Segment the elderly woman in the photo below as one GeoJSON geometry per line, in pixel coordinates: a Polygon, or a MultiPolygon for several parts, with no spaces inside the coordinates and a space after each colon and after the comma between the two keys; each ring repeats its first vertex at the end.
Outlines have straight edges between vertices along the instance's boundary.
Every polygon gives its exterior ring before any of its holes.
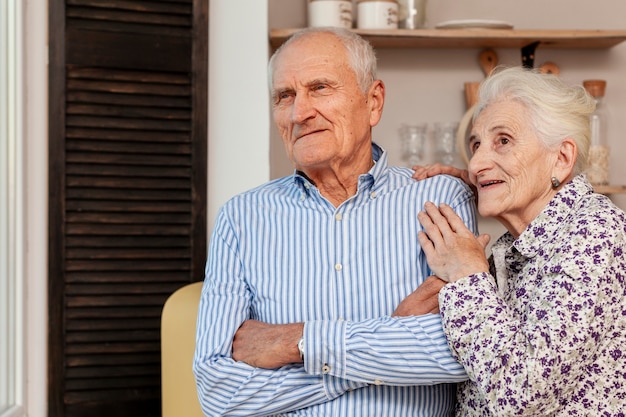
{"type": "MultiPolygon", "coordinates": [[[[557,77],[519,68],[510,68],[495,73],[482,84],[469,143],[471,158],[465,176],[476,187],[479,214],[498,219],[509,230],[492,246],[492,257],[488,260],[483,252],[490,237],[483,235],[475,238],[449,206],[428,204],[419,216],[425,232],[420,232],[419,240],[435,273],[449,283],[440,290],[439,300],[444,329],[453,354],[464,366],[470,379],[459,387],[457,416],[625,416],[626,406],[626,215],[606,197],[595,193],[583,173],[590,143],[589,116],[594,108],[594,101],[582,88],[567,86],[557,77]]],[[[429,166],[416,169],[415,179],[429,176],[429,166]]]]}

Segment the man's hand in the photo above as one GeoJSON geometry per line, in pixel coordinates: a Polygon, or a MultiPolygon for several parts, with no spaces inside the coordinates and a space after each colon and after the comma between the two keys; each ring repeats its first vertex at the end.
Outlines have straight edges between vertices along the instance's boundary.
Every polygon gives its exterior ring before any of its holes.
{"type": "Polygon", "coordinates": [[[302,363],[297,344],[302,335],[304,323],[286,324],[269,324],[254,320],[247,320],[240,327],[234,336],[232,356],[234,360],[244,362],[252,366],[267,369],[273,369],[292,363],[302,363]]]}
{"type": "Polygon", "coordinates": [[[439,291],[446,283],[437,277],[435,276],[430,276],[412,293],[405,298],[398,306],[392,315],[393,316],[415,316],[430,313],[439,314],[438,295],[439,291]]]}

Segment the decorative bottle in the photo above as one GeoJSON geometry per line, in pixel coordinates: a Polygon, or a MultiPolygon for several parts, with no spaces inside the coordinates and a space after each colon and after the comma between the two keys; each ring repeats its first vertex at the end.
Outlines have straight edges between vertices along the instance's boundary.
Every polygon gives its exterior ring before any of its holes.
{"type": "Polygon", "coordinates": [[[591,142],[589,152],[589,164],[586,173],[588,179],[592,185],[609,185],[609,157],[610,149],[608,145],[606,109],[603,106],[603,99],[605,94],[606,84],[606,80],[584,80],[583,85],[589,94],[595,98],[596,102],[596,109],[590,118],[591,142]]]}

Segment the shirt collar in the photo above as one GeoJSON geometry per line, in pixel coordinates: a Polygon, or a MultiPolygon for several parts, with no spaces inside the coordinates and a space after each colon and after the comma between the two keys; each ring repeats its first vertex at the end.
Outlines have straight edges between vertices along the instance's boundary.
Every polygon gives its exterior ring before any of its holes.
{"type": "MultiPolygon", "coordinates": [[[[373,184],[383,177],[386,171],[387,165],[387,152],[376,143],[372,142],[372,157],[374,164],[372,168],[367,173],[360,175],[358,188],[361,189],[369,184],[373,184]]],[[[293,175],[294,183],[306,193],[315,186],[302,171],[295,170],[293,175]]]]}

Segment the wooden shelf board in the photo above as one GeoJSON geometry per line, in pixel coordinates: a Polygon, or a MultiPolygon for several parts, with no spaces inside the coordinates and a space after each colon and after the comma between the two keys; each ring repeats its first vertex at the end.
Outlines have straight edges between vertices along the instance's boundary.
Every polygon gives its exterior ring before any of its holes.
{"type": "MultiPolygon", "coordinates": [[[[376,48],[521,48],[538,41],[541,48],[602,49],[610,48],[626,40],[626,30],[535,30],[481,29],[414,29],[380,30],[369,30],[353,29],[368,40],[376,48]]],[[[287,38],[300,29],[271,29],[270,34],[270,45],[275,49],[281,45],[287,38]]]]}
{"type": "Polygon", "coordinates": [[[626,193],[626,185],[607,185],[605,186],[594,186],[594,191],[601,194],[622,194],[626,193]]]}

